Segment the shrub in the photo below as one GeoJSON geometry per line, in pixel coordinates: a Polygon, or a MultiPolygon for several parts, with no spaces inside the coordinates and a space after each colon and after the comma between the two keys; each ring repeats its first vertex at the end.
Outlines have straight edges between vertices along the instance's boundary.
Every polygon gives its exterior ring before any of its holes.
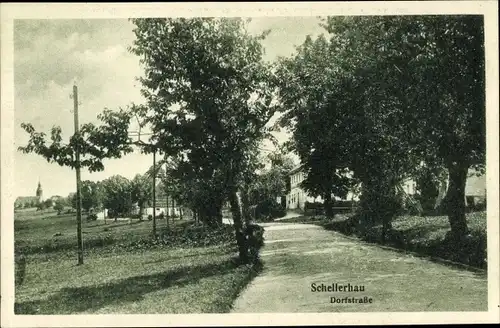
{"type": "Polygon", "coordinates": [[[150,213],[148,216],[148,220],[150,221],[154,218],[153,217],[150,213]]]}
{"type": "Polygon", "coordinates": [[[315,202],[308,202],[306,201],[304,205],[304,211],[309,212],[307,211],[312,211],[317,214],[321,213],[323,211],[324,207],[323,203],[315,202]]]}
{"type": "Polygon", "coordinates": [[[258,225],[253,224],[248,226],[246,232],[249,250],[250,259],[254,262],[259,260],[259,252],[260,248],[264,245],[264,239],[263,235],[264,231],[264,228],[258,225]]]}
{"type": "Polygon", "coordinates": [[[24,281],[26,269],[26,259],[24,255],[18,251],[16,251],[15,254],[15,285],[18,286],[22,285],[24,281]]]}
{"type": "Polygon", "coordinates": [[[286,215],[286,211],[285,207],[274,200],[269,199],[264,201],[260,202],[254,207],[255,219],[261,221],[270,221],[275,218],[282,217],[286,215]]]}
{"type": "Polygon", "coordinates": [[[89,214],[87,217],[87,221],[93,221],[97,220],[97,214],[93,213],[89,214]]]}
{"type": "Polygon", "coordinates": [[[363,194],[360,200],[360,206],[358,209],[357,214],[363,224],[370,226],[380,223],[390,221],[397,215],[402,214],[404,206],[403,200],[400,195],[395,195],[372,192],[367,195],[363,194]]]}
{"type": "Polygon", "coordinates": [[[418,198],[412,195],[408,195],[405,199],[403,203],[403,212],[408,214],[411,215],[420,216],[422,215],[424,210],[418,198]]]}

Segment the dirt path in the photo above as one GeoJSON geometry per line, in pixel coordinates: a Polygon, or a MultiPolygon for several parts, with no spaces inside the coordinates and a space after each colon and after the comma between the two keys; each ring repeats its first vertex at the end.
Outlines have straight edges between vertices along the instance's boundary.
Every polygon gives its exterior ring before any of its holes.
{"type": "Polygon", "coordinates": [[[234,305],[233,312],[271,313],[276,312],[357,312],[390,311],[487,311],[487,281],[485,275],[457,269],[420,258],[349,239],[338,233],[327,231],[317,226],[304,224],[271,223],[265,225],[265,245],[261,252],[264,265],[264,270],[242,293],[234,305]],[[321,289],[321,283],[327,288],[336,283],[337,287],[350,284],[352,290],[356,286],[364,291],[338,292],[313,292],[312,289],[321,289]],[[332,303],[332,296],[334,301],[344,303],[332,303]]]}

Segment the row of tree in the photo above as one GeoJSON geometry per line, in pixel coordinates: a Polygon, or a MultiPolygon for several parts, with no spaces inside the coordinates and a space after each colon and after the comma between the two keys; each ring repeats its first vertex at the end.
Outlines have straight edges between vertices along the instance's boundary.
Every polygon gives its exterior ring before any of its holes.
{"type": "Polygon", "coordinates": [[[397,212],[401,201],[397,186],[406,178],[434,174],[435,179],[444,170],[450,176],[446,202],[452,236],[460,239],[467,235],[468,229],[465,214],[465,185],[469,168],[484,169],[485,157],[485,89],[483,16],[361,16],[356,17],[329,17],[322,22],[326,33],[314,39],[309,37],[298,49],[294,57],[281,60],[278,66],[279,95],[284,113],[280,124],[290,129],[294,136],[288,147],[298,153],[308,173],[303,186],[312,194],[324,196],[328,210],[332,194],[343,198],[354,184],[361,184],[360,214],[361,226],[366,227],[382,222],[386,230],[390,229],[391,220],[397,212]]]}
{"type": "Polygon", "coordinates": [[[275,112],[276,89],[270,64],[262,61],[263,49],[260,43],[266,34],[255,36],[246,31],[247,20],[227,18],[201,18],[185,19],[156,18],[152,19],[132,19],[136,39],[129,50],[139,57],[145,73],[140,80],[145,103],[116,111],[105,110],[99,117],[103,125],[84,124],[78,133],[73,136],[68,144],[62,143],[61,130],[58,126],[51,130],[51,142],[46,139],[46,135],[35,131],[31,124],[21,124],[31,137],[28,145],[19,149],[27,153],[34,152],[61,165],[86,167],[91,171],[103,170],[103,158],[118,158],[132,151],[138,145],[143,153],[155,153],[162,157],[174,186],[172,192],[181,203],[191,208],[207,226],[216,226],[222,223],[222,207],[229,200],[235,228],[235,235],[242,262],[248,262],[249,258],[246,230],[250,217],[247,197],[250,183],[255,178],[256,170],[260,164],[258,158],[260,142],[270,135],[266,125],[275,112]],[[132,141],[129,132],[130,121],[134,118],[138,119],[140,128],[147,127],[151,131],[148,143],[132,141]],[[80,152],[82,161],[77,164],[74,155],[76,148],[80,152]]]}
{"type": "MultiPolygon", "coordinates": [[[[82,210],[88,213],[106,208],[111,216],[122,215],[129,215],[136,204],[139,210],[139,216],[142,217],[145,207],[153,205],[153,185],[152,168],[144,174],[138,174],[131,180],[119,175],[114,175],[102,181],[92,181],[88,180],[82,181],[81,186],[82,210]]],[[[165,176],[161,170],[157,170],[158,180],[156,190],[162,195],[172,198],[173,196],[168,194],[170,182],[165,181],[165,176]]],[[[67,198],[63,198],[55,202],[54,209],[62,211],[64,207],[71,207],[76,209],[76,193],[71,193],[67,198]]]]}
{"type": "Polygon", "coordinates": [[[103,125],[84,124],[67,145],[62,143],[61,128],[52,128],[50,141],[30,124],[22,125],[31,137],[28,145],[19,149],[25,152],[34,152],[61,165],[86,167],[91,171],[102,170],[104,158],[119,158],[139,147],[143,153],[155,153],[162,157],[170,183],[169,191],[177,201],[192,209],[207,226],[221,225],[223,205],[229,201],[241,262],[249,262],[247,235],[251,216],[251,204],[266,193],[273,194],[259,181],[282,181],[273,177],[284,175],[280,168],[256,176],[262,168],[259,146],[264,139],[273,140],[268,122],[279,111],[285,112],[280,123],[292,130],[293,138],[289,145],[299,156],[307,171],[305,186],[312,193],[324,196],[328,206],[332,194],[343,197],[352,184],[361,182],[365,225],[381,221],[387,225],[394,214],[394,187],[420,163],[447,167],[450,177],[449,214],[452,231],[458,235],[466,233],[463,190],[468,167],[484,162],[484,60],[482,22],[478,17],[426,16],[379,17],[336,17],[325,20],[324,25],[329,37],[307,38],[294,57],[274,63],[264,62],[261,42],[268,33],[256,36],[246,31],[247,21],[233,18],[168,18],[132,19],[136,39],[129,50],[140,58],[145,73],[140,79],[145,103],[114,111],[106,110],[99,116],[103,125]],[[150,131],[149,142],[133,141],[128,131],[133,118],[150,131]],[[81,164],[73,159],[76,148],[82,156],[81,164]]]}

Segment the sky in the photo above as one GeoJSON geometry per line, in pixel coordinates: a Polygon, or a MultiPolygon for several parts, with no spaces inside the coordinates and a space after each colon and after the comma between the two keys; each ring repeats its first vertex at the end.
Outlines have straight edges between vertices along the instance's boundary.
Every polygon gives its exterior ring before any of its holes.
{"type": "MultiPolygon", "coordinates": [[[[27,143],[28,135],[20,126],[23,122],[32,123],[37,131],[49,133],[52,126],[60,126],[66,139],[74,133],[73,111],[73,100],[69,98],[75,81],[78,86],[80,124],[91,122],[98,123],[97,115],[106,108],[116,110],[129,104],[145,102],[140,94],[140,85],[135,79],[143,73],[137,57],[126,50],[134,40],[132,23],[127,20],[115,19],[108,20],[94,19],[76,20],[16,20],[14,27],[14,56],[15,124],[14,139],[16,148],[27,143]]],[[[50,163],[38,155],[15,152],[15,177],[16,185],[15,196],[34,196],[38,181],[42,184],[45,198],[55,195],[65,196],[76,189],[75,172],[69,168],[50,163]]],[[[319,19],[314,17],[267,17],[253,19],[248,26],[250,32],[256,34],[270,29],[271,33],[263,42],[266,60],[274,60],[279,56],[288,56],[294,53],[296,46],[302,44],[308,34],[314,36],[324,31],[319,25],[319,19]]],[[[104,161],[105,171],[91,173],[82,169],[82,180],[102,180],[117,173],[130,179],[138,173],[144,173],[152,164],[152,155],[142,155],[138,151],[120,158],[104,161]]],[[[275,135],[282,142],[289,137],[286,132],[280,132],[275,135]]]]}

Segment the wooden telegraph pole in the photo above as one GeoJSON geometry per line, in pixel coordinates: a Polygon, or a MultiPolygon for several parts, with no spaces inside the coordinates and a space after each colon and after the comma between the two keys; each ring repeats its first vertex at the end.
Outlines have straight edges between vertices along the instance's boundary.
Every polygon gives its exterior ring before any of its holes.
{"type": "Polygon", "coordinates": [[[154,148],[153,153],[153,237],[156,238],[156,148],[154,148]]]}
{"type": "MultiPolygon", "coordinates": [[[[78,265],[83,265],[83,249],[82,226],[82,217],[81,208],[82,204],[81,199],[81,184],[80,161],[80,155],[78,147],[75,150],[76,166],[75,164],[76,174],[76,183],[77,189],[76,193],[77,211],[77,232],[78,254],[78,265]]],[[[74,113],[74,117],[75,135],[79,134],[78,104],[78,92],[77,87],[75,84],[73,87],[74,113]]]]}

